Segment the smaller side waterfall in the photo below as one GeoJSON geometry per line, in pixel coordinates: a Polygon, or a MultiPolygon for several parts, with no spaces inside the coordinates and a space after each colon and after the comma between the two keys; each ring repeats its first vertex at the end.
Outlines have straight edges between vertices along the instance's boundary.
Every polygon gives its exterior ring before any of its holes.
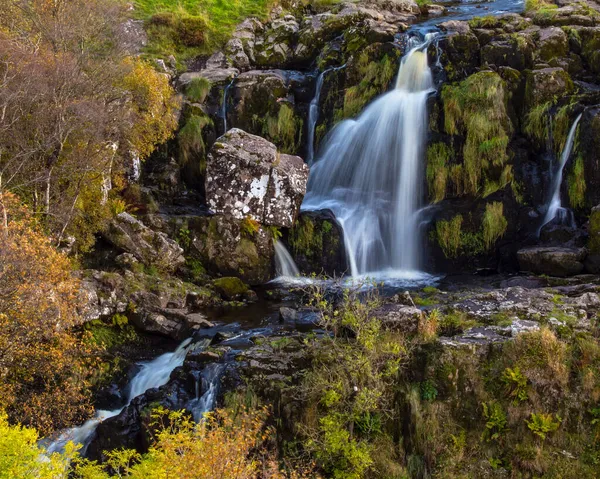
{"type": "Polygon", "coordinates": [[[311,101],[309,109],[307,132],[307,142],[308,148],[306,161],[308,165],[311,165],[314,159],[315,153],[315,131],[319,116],[320,98],[325,76],[330,72],[340,70],[346,67],[343,65],[339,67],[330,67],[319,74],[316,85],[315,91],[315,95],[311,101]]]}
{"type": "Polygon", "coordinates": [[[561,154],[560,161],[557,172],[553,176],[551,195],[548,202],[545,216],[541,225],[538,230],[538,236],[544,226],[556,218],[558,218],[562,224],[572,225],[573,221],[572,212],[566,208],[562,207],[561,194],[561,188],[565,166],[569,159],[572,153],[577,127],[583,114],[579,114],[570,129],[565,145],[561,154]]]}
{"type": "Polygon", "coordinates": [[[189,403],[187,407],[192,413],[195,421],[199,422],[205,414],[213,409],[219,389],[220,378],[225,370],[225,364],[211,363],[206,366],[202,372],[200,379],[196,384],[196,398],[189,403]],[[204,391],[201,395],[200,396],[200,391],[204,391]]]}
{"type": "Polygon", "coordinates": [[[299,270],[293,259],[288,251],[281,241],[275,241],[275,251],[276,255],[275,259],[276,263],[276,272],[279,277],[296,277],[300,276],[299,270]]]}
{"type": "MultiPolygon", "coordinates": [[[[129,405],[134,398],[153,388],[157,388],[164,385],[168,382],[171,372],[176,368],[182,365],[190,346],[191,338],[187,338],[174,352],[164,354],[149,362],[141,364],[141,370],[136,374],[127,387],[128,392],[126,405],[120,408],[111,411],[101,410],[96,411],[96,415],[81,426],[66,430],[55,440],[46,447],[47,452],[51,453],[63,451],[67,443],[71,441],[77,444],[82,444],[84,452],[95,430],[100,423],[109,418],[120,414],[123,409],[129,405]]],[[[197,347],[205,348],[210,341],[206,341],[197,347]]]]}
{"type": "Polygon", "coordinates": [[[227,133],[228,129],[227,119],[228,105],[227,100],[228,102],[228,96],[230,88],[232,87],[236,80],[235,76],[231,81],[225,88],[223,92],[223,97],[221,109],[221,115],[223,119],[223,123],[224,127],[223,134],[227,133]]]}

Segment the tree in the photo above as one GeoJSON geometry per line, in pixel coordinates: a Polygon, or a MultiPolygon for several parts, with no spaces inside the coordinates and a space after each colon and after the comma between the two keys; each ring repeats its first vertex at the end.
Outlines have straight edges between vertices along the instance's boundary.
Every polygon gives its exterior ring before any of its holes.
{"type": "Polygon", "coordinates": [[[0,408],[6,410],[10,418],[35,427],[43,434],[82,421],[92,413],[91,399],[87,391],[88,381],[93,370],[90,363],[94,358],[94,353],[81,337],[73,333],[73,328],[82,322],[79,313],[84,305],[80,283],[73,275],[71,265],[67,257],[54,248],[26,207],[21,204],[16,196],[6,192],[0,197],[2,214],[7,220],[1,231],[2,241],[0,248],[0,408]]]}
{"type": "Polygon", "coordinates": [[[42,220],[58,243],[67,234],[85,234],[79,243],[82,250],[92,245],[90,235],[102,227],[102,220],[109,210],[104,210],[113,179],[121,176],[133,156],[145,159],[157,145],[169,139],[176,125],[176,112],[178,105],[167,77],[157,72],[139,58],[129,57],[123,47],[121,23],[125,20],[122,4],[114,0],[8,0],[0,5],[0,191],[16,192],[42,220]],[[87,216],[95,221],[87,223],[87,228],[73,227],[75,219],[87,216]],[[100,195],[101,201],[83,202],[82,196],[91,196],[90,189],[100,195]]]}

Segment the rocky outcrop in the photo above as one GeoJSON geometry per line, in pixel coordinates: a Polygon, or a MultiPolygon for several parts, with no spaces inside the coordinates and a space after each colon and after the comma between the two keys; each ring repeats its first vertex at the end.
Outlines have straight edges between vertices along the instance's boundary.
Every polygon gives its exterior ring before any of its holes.
{"type": "Polygon", "coordinates": [[[425,318],[425,314],[418,308],[414,306],[408,306],[401,304],[390,303],[382,306],[374,311],[372,314],[380,320],[384,327],[395,331],[399,331],[408,335],[413,335],[417,334],[420,324],[425,318]]]}
{"type": "Polygon", "coordinates": [[[118,250],[132,254],[141,262],[146,265],[151,265],[165,271],[174,271],[185,262],[182,248],[174,241],[167,237],[164,233],[156,232],[146,226],[140,221],[128,213],[124,212],[118,215],[108,226],[102,235],[118,250]]]}
{"type": "Polygon", "coordinates": [[[160,278],[141,272],[127,270],[123,273],[90,270],[83,272],[82,287],[88,299],[84,314],[87,321],[124,313],[137,328],[144,332],[180,339],[198,329],[212,326],[202,312],[206,308],[217,305],[221,302],[213,291],[173,278],[160,278]]]}
{"type": "Polygon", "coordinates": [[[263,225],[288,228],[292,226],[304,196],[308,174],[308,168],[301,158],[278,153],[275,145],[262,138],[244,132],[234,128],[216,142],[208,156],[206,186],[207,202],[212,211],[219,215],[226,215],[238,220],[250,218],[263,225]]]}
{"type": "Polygon", "coordinates": [[[584,268],[583,262],[586,255],[586,251],[583,247],[578,249],[559,247],[550,247],[536,246],[519,250],[517,254],[520,267],[522,271],[532,272],[538,274],[544,274],[552,276],[570,276],[578,274],[582,272],[584,268]]]}

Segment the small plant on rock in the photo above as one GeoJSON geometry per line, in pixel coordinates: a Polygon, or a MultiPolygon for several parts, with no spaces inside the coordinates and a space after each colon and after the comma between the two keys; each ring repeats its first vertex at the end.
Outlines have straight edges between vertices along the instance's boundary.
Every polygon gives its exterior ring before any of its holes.
{"type": "Polygon", "coordinates": [[[536,413],[532,413],[530,420],[525,420],[529,429],[536,435],[543,440],[545,440],[548,434],[557,430],[559,427],[562,420],[560,416],[556,415],[556,420],[554,420],[552,414],[536,413]]]}
{"type": "Polygon", "coordinates": [[[505,386],[506,391],[509,397],[513,398],[515,402],[520,402],[528,400],[527,383],[527,379],[521,372],[520,368],[517,365],[514,369],[509,367],[506,368],[503,373],[501,379],[505,386]]]}
{"type": "Polygon", "coordinates": [[[500,404],[495,402],[491,402],[489,403],[482,403],[484,420],[486,420],[485,429],[482,435],[482,439],[489,441],[500,439],[501,435],[507,430],[507,418],[505,413],[500,404]]]}

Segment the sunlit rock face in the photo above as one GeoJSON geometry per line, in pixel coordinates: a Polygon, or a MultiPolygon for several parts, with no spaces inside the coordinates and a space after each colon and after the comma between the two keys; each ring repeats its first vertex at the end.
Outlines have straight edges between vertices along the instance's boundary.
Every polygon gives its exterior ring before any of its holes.
{"type": "Polygon", "coordinates": [[[283,154],[279,154],[275,145],[264,139],[237,129],[232,129],[215,143],[208,157],[206,181],[207,202],[211,210],[217,215],[228,215],[239,220],[249,217],[263,225],[290,228],[293,223],[305,194],[308,175],[308,168],[300,157],[283,154]]]}

